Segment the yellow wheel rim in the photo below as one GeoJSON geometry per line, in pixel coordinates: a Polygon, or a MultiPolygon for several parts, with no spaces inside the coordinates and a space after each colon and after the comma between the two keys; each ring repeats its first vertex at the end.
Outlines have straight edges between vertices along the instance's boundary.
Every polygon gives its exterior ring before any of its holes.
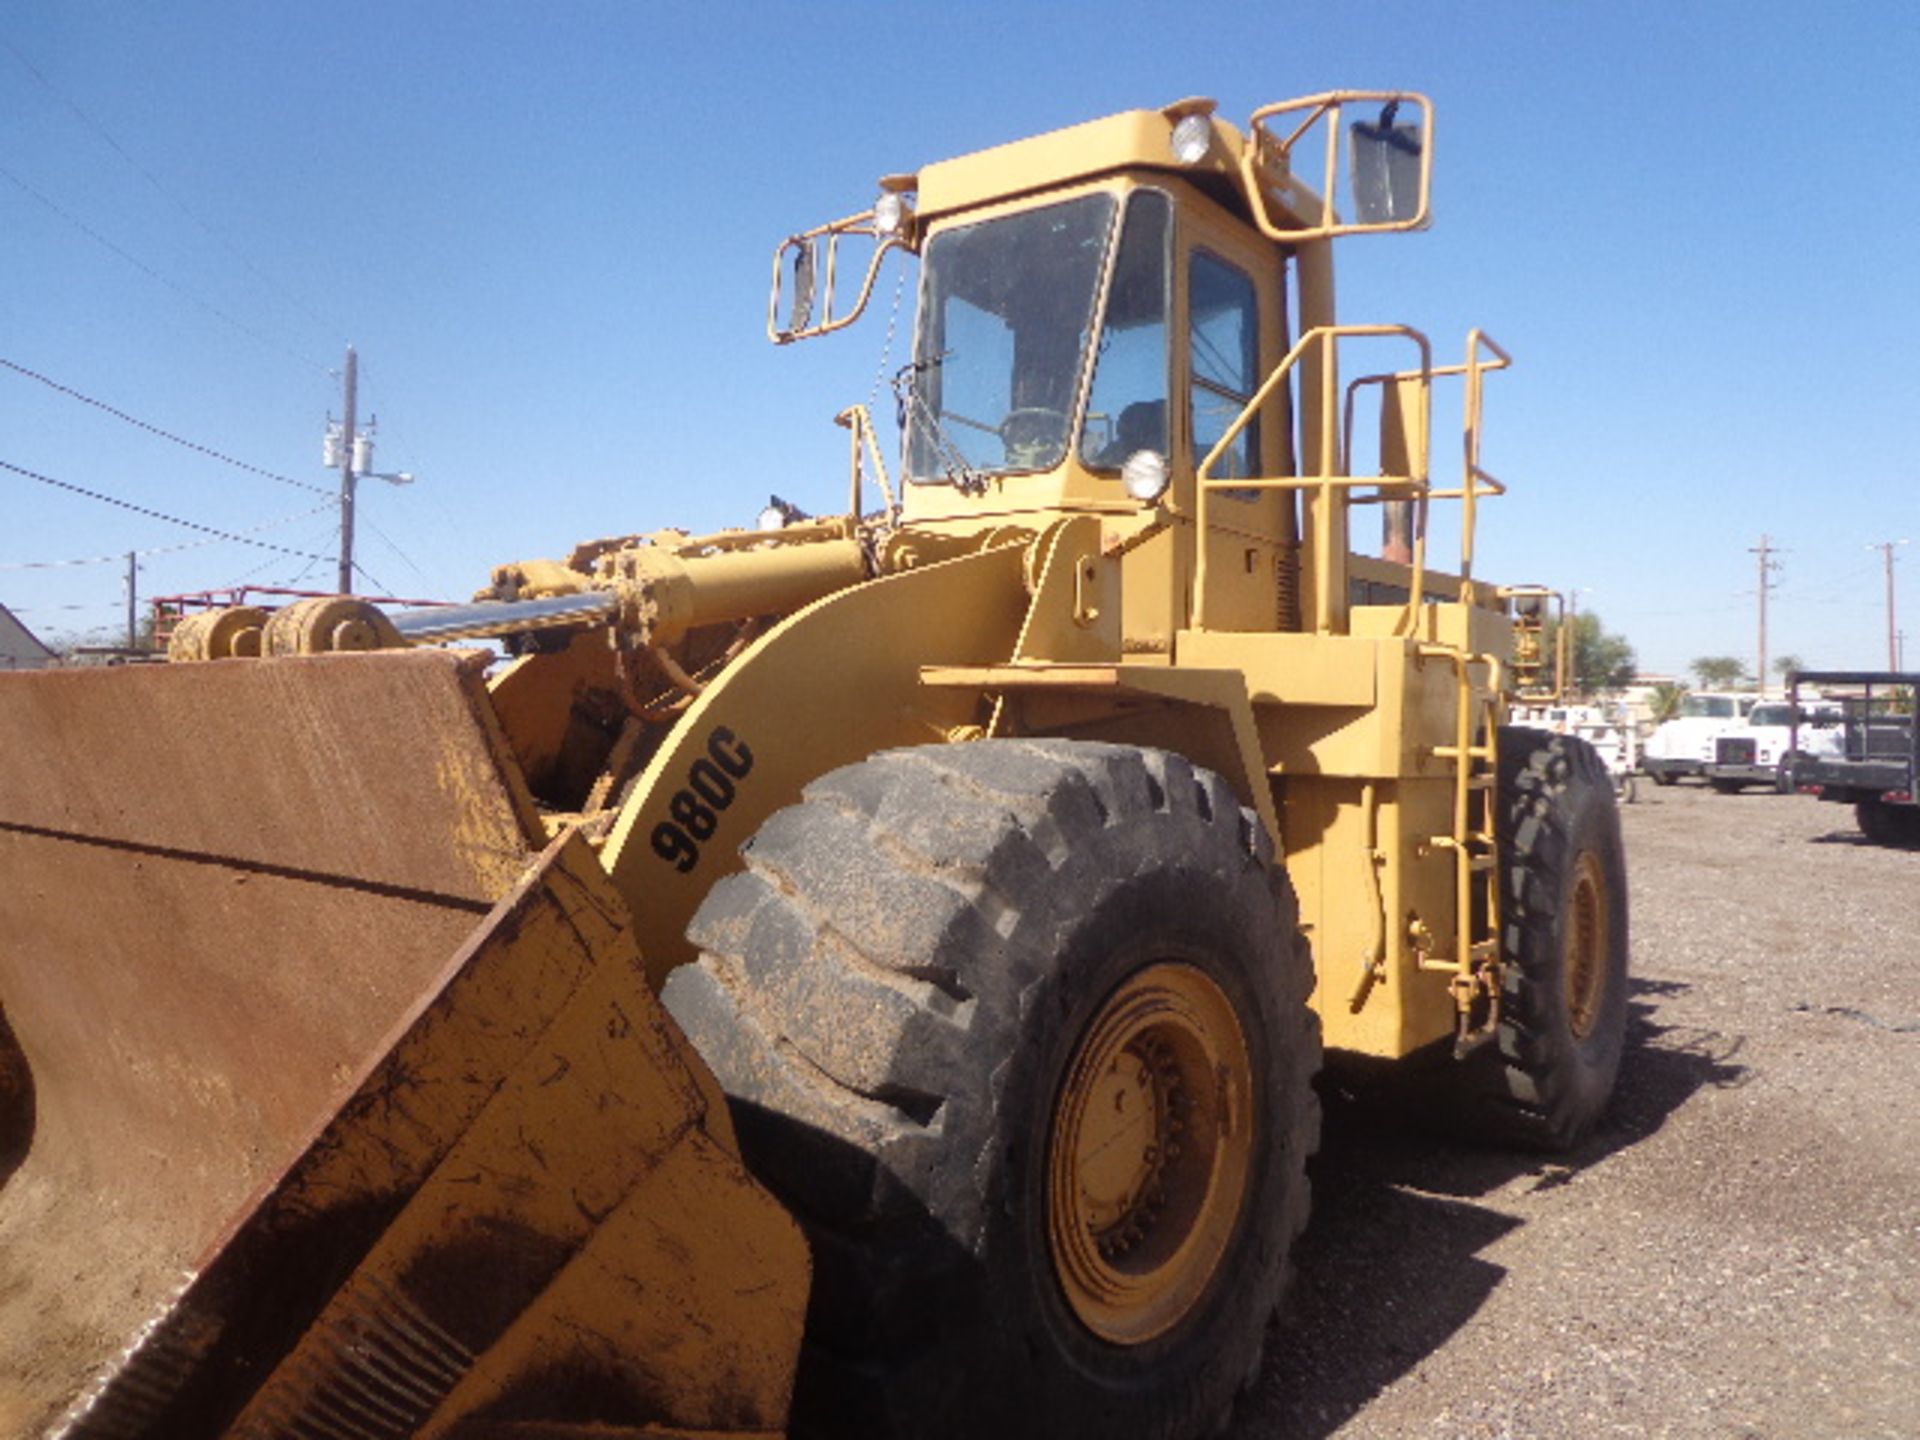
{"type": "Polygon", "coordinates": [[[1056,1273],[1075,1315],[1099,1337],[1115,1344],[1138,1345],[1168,1331],[1194,1308],[1217,1270],[1242,1208],[1249,1177],[1256,1120],[1247,1043],[1227,996],[1206,974],[1187,963],[1164,962],[1142,970],[1123,983],[1094,1016],[1075,1053],[1055,1104],[1048,1162],[1047,1228],[1056,1273]]]}
{"type": "Polygon", "coordinates": [[[1593,1030],[1606,997],[1609,930],[1607,883],[1597,857],[1590,851],[1582,854],[1575,867],[1564,945],[1564,987],[1569,1027],[1574,1038],[1583,1041],[1593,1030]]]}

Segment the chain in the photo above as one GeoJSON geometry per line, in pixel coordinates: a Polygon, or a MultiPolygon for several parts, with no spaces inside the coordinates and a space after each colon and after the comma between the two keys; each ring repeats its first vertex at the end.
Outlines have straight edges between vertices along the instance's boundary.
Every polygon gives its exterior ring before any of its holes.
{"type": "Polygon", "coordinates": [[[897,319],[906,276],[906,269],[904,265],[897,272],[895,288],[891,302],[883,348],[866,404],[870,414],[882,386],[886,383],[892,348],[895,339],[897,319]]]}

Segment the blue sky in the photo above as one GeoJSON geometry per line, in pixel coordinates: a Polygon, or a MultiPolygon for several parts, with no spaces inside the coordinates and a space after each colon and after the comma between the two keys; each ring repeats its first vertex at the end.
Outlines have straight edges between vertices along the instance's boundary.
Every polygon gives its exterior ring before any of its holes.
{"type": "MultiPolygon", "coordinates": [[[[1920,458],[1915,448],[1920,121],[1907,89],[1920,67],[1920,9],[1898,4],[1004,5],[229,4],[14,0],[0,15],[0,357],[248,464],[326,489],[319,442],[347,341],[362,355],[362,411],[379,415],[378,468],[416,472],[412,488],[363,487],[361,562],[391,592],[463,597],[502,560],[563,553],[577,540],[674,524],[695,530],[748,522],[770,492],[825,510],[844,495],[845,442],[830,418],[903,357],[904,334],[883,354],[892,276],[868,319],[844,334],[778,351],[763,338],[768,258],[781,235],[868,204],[876,176],[1120,109],[1209,94],[1237,121],[1263,102],[1338,86],[1424,89],[1438,107],[1435,227],[1425,235],[1347,241],[1340,284],[1345,318],[1419,324],[1446,354],[1478,323],[1514,352],[1519,367],[1490,386],[1485,463],[1513,488],[1485,517],[1481,574],[1572,589],[1658,671],[1706,654],[1754,655],[1758,540],[1781,546],[1769,648],[1835,667],[1885,661],[1880,541],[1912,537],[1897,563],[1909,660],[1920,655],[1920,458]]],[[[113,628],[124,614],[123,563],[17,567],[143,550],[143,594],[255,581],[329,586],[333,565],[230,542],[167,550],[204,536],[0,472],[0,598],[42,634],[113,628]]],[[[325,497],[214,462],[0,369],[0,460],[212,527],[322,556],[335,544],[325,497]]]]}

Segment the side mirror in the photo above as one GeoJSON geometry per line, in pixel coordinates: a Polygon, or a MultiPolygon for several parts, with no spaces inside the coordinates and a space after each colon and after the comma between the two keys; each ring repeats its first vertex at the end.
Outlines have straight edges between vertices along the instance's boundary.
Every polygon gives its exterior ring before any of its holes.
{"type": "Polygon", "coordinates": [[[1287,243],[1426,228],[1429,218],[1433,133],[1431,101],[1415,92],[1337,91],[1267,106],[1254,112],[1239,165],[1256,224],[1268,238],[1287,243]],[[1376,120],[1349,121],[1347,115],[1377,106],[1376,120]],[[1413,124],[1397,122],[1402,110],[1416,117],[1413,124]],[[1349,138],[1344,156],[1339,141],[1343,130],[1349,138]]]}
{"type": "Polygon", "coordinates": [[[768,335],[777,345],[828,333],[852,323],[864,311],[885,255],[894,248],[911,248],[898,232],[878,229],[871,211],[787,237],[775,250],[768,314],[768,335]],[[848,298],[853,276],[859,276],[857,293],[848,298]]]}
{"type": "Polygon", "coordinates": [[[807,330],[812,319],[815,291],[817,239],[809,237],[789,243],[792,252],[790,261],[782,270],[782,283],[776,296],[776,327],[781,333],[791,334],[807,330]]]}
{"type": "Polygon", "coordinates": [[[1388,102],[1376,123],[1355,121],[1349,131],[1352,188],[1357,222],[1366,225],[1408,225],[1422,222],[1422,129],[1417,125],[1395,123],[1399,101],[1388,102]]]}

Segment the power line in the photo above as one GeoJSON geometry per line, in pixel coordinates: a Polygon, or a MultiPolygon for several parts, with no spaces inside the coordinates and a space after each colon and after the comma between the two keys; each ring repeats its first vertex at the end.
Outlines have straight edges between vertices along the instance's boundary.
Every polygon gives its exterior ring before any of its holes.
{"type": "Polygon", "coordinates": [[[331,495],[328,489],[255,466],[141,420],[114,407],[61,384],[45,376],[0,356],[0,366],[31,379],[75,400],[98,409],[137,428],[252,474],[317,494],[331,495]]]}
{"type": "Polygon", "coordinates": [[[365,567],[356,560],[352,563],[353,570],[360,574],[373,588],[373,592],[377,594],[393,594],[390,589],[367,571],[365,567]]]}
{"type": "Polygon", "coordinates": [[[314,558],[305,552],[250,538],[245,535],[173,516],[0,460],[0,468],[20,476],[106,504],[222,539],[305,558],[314,558]]]}
{"type": "Polygon", "coordinates": [[[259,344],[330,376],[332,372],[324,364],[284,346],[242,322],[156,270],[69,212],[31,185],[4,167],[0,167],[0,175],[35,200],[102,246],[112,251],[140,271],[259,344]]]}
{"type": "Polygon", "coordinates": [[[260,281],[316,323],[324,326],[328,323],[292,294],[286,286],[264,272],[233,244],[225,239],[121,145],[117,139],[97,120],[61,91],[13,44],[0,37],[0,44],[52,95],[90,129],[130,167],[207,235],[236,259],[260,281]]]}
{"type": "MultiPolygon", "coordinates": [[[[269,555],[258,564],[242,572],[223,586],[214,588],[234,589],[240,588],[262,573],[276,566],[286,563],[280,556],[269,555]]],[[[302,546],[317,547],[327,541],[333,533],[331,525],[299,541],[302,546]]],[[[293,582],[284,576],[279,580],[271,583],[288,585],[293,582]]],[[[313,562],[309,560],[299,573],[304,574],[311,569],[313,562]]],[[[330,511],[333,507],[330,502],[325,508],[330,511]]]]}
{"type": "MultiPolygon", "coordinates": [[[[106,563],[118,563],[126,558],[127,551],[115,554],[59,560],[27,562],[0,562],[0,572],[59,568],[106,563]]],[[[187,541],[172,545],[144,548],[131,553],[141,558],[171,554],[225,542],[225,536],[214,536],[201,540],[187,541]]],[[[255,534],[332,509],[331,499],[321,505],[259,524],[235,533],[242,535],[255,534]]]]}
{"type": "Polygon", "coordinates": [[[379,539],[403,561],[411,571],[424,582],[431,583],[430,579],[402,548],[382,531],[368,518],[363,515],[359,518],[374,534],[379,539]]]}

